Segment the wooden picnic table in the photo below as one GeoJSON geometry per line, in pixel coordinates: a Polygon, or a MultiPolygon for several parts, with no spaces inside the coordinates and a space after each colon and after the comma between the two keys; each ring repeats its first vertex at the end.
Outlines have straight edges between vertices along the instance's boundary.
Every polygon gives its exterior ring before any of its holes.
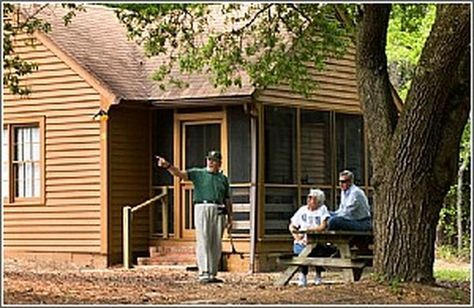
{"type": "Polygon", "coordinates": [[[349,282],[358,281],[360,278],[364,267],[371,263],[372,259],[372,251],[369,246],[373,241],[373,234],[369,231],[344,231],[325,231],[321,232],[311,231],[295,231],[298,233],[306,233],[308,244],[298,256],[286,260],[280,258],[278,261],[289,265],[276,282],[275,285],[286,285],[298,270],[299,266],[322,266],[328,268],[341,268],[343,273],[344,280],[349,282]],[[333,244],[339,251],[339,257],[308,257],[317,244],[325,245],[328,243],[333,244]],[[350,248],[354,245],[354,249],[350,248]]]}

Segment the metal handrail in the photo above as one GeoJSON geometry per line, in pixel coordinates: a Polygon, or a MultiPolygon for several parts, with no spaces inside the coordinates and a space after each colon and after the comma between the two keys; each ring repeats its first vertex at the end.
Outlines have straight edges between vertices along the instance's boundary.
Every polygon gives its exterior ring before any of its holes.
{"type": "MultiPolygon", "coordinates": [[[[165,198],[168,194],[168,187],[164,186],[166,187],[162,187],[162,194],[155,196],[148,200],[138,205],[132,207],[127,205],[123,207],[123,262],[123,266],[128,269],[132,267],[132,258],[131,241],[132,223],[133,213],[151,204],[156,201],[161,199],[162,205],[164,210],[166,207],[165,198]]],[[[168,215],[163,215],[164,217],[168,215]]]]}

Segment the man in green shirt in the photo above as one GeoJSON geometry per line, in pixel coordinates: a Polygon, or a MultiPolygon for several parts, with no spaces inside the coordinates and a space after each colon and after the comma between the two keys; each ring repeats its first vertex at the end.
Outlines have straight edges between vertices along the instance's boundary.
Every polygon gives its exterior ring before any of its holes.
{"type": "Polygon", "coordinates": [[[206,157],[207,165],[205,168],[192,168],[185,170],[180,170],[168,162],[163,158],[156,155],[158,166],[166,169],[173,175],[185,180],[189,180],[193,182],[194,190],[193,194],[194,212],[196,232],[196,252],[199,274],[199,280],[201,283],[222,282],[222,280],[216,278],[218,266],[221,255],[222,236],[224,228],[224,218],[227,213],[227,229],[229,233],[231,232],[232,220],[232,207],[230,197],[230,189],[228,179],[220,170],[222,162],[222,154],[218,151],[210,151],[206,157]]]}

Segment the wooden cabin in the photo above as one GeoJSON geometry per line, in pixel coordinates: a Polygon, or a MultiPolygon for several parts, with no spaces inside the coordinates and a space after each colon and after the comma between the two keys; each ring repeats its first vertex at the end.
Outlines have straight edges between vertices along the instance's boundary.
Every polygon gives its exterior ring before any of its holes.
{"type": "Polygon", "coordinates": [[[296,94],[285,84],[258,91],[248,84],[225,90],[215,89],[204,74],[181,76],[189,82],[189,88],[161,90],[149,77],[159,60],[145,57],[140,47],[127,39],[125,30],[116,18],[112,9],[96,6],[86,6],[86,12],[79,12],[68,27],[63,26],[61,7],[49,10],[43,16],[53,25],[50,33],[35,33],[33,45],[26,34],[14,41],[16,55],[38,64],[39,69],[22,80],[33,91],[27,98],[5,93],[3,99],[2,187],[4,224],[3,245],[5,256],[51,260],[93,267],[106,267],[122,263],[122,207],[135,206],[168,189],[165,205],[157,202],[136,212],[133,217],[132,242],[134,262],[142,264],[193,264],[195,243],[191,183],[177,180],[155,165],[154,155],[162,155],[181,168],[205,165],[205,154],[210,149],[220,149],[223,155],[223,169],[231,183],[234,216],[233,237],[236,248],[244,257],[232,254],[228,236],[224,238],[222,267],[234,271],[267,271],[277,268],[276,257],[291,252],[292,240],[287,229],[290,217],[304,201],[309,188],[318,187],[325,191],[329,209],[336,209],[340,192],[337,183],[339,170],[350,169],[355,173],[356,183],[365,190],[371,201],[370,170],[366,138],[356,86],[354,51],[350,50],[342,59],[328,59],[324,72],[311,69],[312,77],[320,86],[309,99],[296,94]],[[101,112],[108,116],[97,116],[101,112]]]}

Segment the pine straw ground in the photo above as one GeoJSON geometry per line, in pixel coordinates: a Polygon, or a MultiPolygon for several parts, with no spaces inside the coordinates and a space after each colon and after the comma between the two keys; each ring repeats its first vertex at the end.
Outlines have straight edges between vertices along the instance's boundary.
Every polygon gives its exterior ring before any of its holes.
{"type": "MultiPolygon", "coordinates": [[[[354,304],[470,304],[471,292],[470,282],[457,283],[440,281],[431,286],[410,283],[384,284],[376,282],[369,270],[365,271],[360,281],[353,283],[341,283],[340,273],[328,272],[323,273],[324,284],[317,286],[311,284],[304,289],[295,285],[296,277],[288,286],[280,287],[272,285],[280,273],[260,273],[254,274],[222,272],[218,276],[226,281],[221,284],[212,284],[202,285],[196,282],[196,273],[182,268],[159,267],[125,270],[121,268],[111,268],[103,270],[91,269],[66,269],[54,264],[47,266],[35,263],[9,259],[4,261],[4,278],[3,299],[4,304],[165,304],[212,305],[233,304],[237,305],[254,304],[335,304],[339,305],[354,304]]],[[[308,280],[312,281],[311,272],[308,280]]]]}

